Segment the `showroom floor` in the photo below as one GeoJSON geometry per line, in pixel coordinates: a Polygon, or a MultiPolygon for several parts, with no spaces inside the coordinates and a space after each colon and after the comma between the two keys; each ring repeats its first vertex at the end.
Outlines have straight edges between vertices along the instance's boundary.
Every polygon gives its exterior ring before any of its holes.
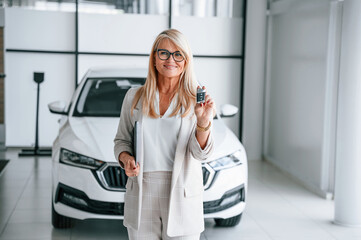
{"type": "MultiPolygon", "coordinates": [[[[308,191],[268,163],[260,161],[250,161],[249,166],[249,185],[247,206],[241,222],[236,228],[216,228],[212,220],[206,220],[206,229],[202,235],[202,239],[245,240],[328,240],[334,239],[341,240],[361,240],[361,229],[340,227],[332,223],[333,215],[333,201],[323,199],[308,191]]],[[[18,149],[9,149],[4,152],[0,152],[0,158],[11,160],[0,175],[0,240],[15,239],[32,239],[36,240],[57,239],[127,239],[126,229],[122,225],[121,221],[110,221],[98,220],[76,221],[75,228],[64,230],[53,229],[51,222],[51,162],[49,157],[33,158],[35,157],[17,158],[18,149]]]]}

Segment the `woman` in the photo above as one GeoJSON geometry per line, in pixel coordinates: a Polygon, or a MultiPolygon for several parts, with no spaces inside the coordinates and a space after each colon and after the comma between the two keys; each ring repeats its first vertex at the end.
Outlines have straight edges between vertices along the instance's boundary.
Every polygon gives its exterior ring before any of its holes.
{"type": "Polygon", "coordinates": [[[148,75],[144,86],[130,89],[127,93],[123,102],[118,129],[114,142],[114,150],[116,158],[128,177],[126,188],[124,212],[124,225],[128,228],[129,239],[199,239],[200,233],[204,230],[203,207],[203,181],[201,164],[200,160],[208,159],[213,150],[213,140],[211,132],[212,121],[214,114],[214,103],[210,96],[206,95],[205,102],[196,104],[196,96],[197,86],[193,72],[192,54],[184,35],[174,29],[169,29],[159,34],[154,43],[150,54],[148,75]],[[143,145],[139,147],[143,152],[137,156],[137,165],[133,156],[133,130],[136,120],[142,124],[143,145]]]}

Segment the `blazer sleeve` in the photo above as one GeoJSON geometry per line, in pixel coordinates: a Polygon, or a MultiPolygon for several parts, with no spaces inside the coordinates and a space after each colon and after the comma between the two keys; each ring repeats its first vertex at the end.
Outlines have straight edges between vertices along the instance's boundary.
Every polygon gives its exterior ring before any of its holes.
{"type": "Polygon", "coordinates": [[[128,152],[132,155],[133,155],[133,129],[134,127],[132,123],[131,108],[133,97],[131,97],[133,89],[129,89],[124,98],[121,110],[119,122],[117,131],[116,135],[114,139],[114,154],[117,161],[118,162],[119,154],[125,151],[128,152]]]}
{"type": "Polygon", "coordinates": [[[211,127],[209,136],[208,137],[206,145],[204,149],[201,148],[198,141],[196,137],[196,122],[193,126],[193,127],[189,142],[189,150],[193,157],[194,158],[201,161],[207,160],[210,157],[214,150],[214,141],[212,131],[212,127],[211,127]]]}

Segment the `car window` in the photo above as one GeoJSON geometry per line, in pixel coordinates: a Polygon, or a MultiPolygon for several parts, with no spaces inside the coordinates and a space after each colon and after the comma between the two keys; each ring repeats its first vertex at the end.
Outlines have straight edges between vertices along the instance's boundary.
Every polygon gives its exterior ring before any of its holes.
{"type": "Polygon", "coordinates": [[[73,115],[76,116],[92,116],[115,117],[119,117],[121,108],[126,92],[132,87],[139,86],[145,83],[145,79],[141,78],[89,78],[83,86],[76,105],[73,115]]]}

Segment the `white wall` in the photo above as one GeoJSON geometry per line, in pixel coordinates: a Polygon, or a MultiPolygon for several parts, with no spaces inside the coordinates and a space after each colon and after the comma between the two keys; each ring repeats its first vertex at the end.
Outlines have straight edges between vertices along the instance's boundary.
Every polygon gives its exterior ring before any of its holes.
{"type": "Polygon", "coordinates": [[[186,35],[191,46],[194,54],[203,55],[242,55],[242,32],[243,22],[242,18],[218,18],[214,17],[202,18],[186,16],[174,17],[172,27],[178,29],[186,35]]]}
{"type": "Polygon", "coordinates": [[[328,85],[327,79],[330,8],[330,1],[277,1],[271,4],[271,31],[270,42],[269,73],[267,82],[266,111],[265,148],[264,152],[266,159],[297,178],[309,188],[326,197],[328,189],[322,187],[325,164],[323,159],[325,138],[325,110],[328,103],[326,92],[328,85]]]}
{"type": "Polygon", "coordinates": [[[109,15],[103,14],[79,13],[79,51],[88,52],[107,52],[132,53],[149,54],[153,41],[159,33],[168,27],[168,17],[160,15],[150,15],[128,14],[109,15]]]}
{"type": "MultiPolygon", "coordinates": [[[[194,60],[195,64],[195,71],[198,79],[202,84],[206,86],[211,96],[214,98],[218,112],[222,104],[230,103],[240,108],[240,97],[241,59],[226,59],[220,58],[216,59],[206,58],[197,58],[194,60]]],[[[238,112],[234,117],[230,118],[223,118],[224,122],[230,127],[235,134],[239,137],[239,118],[240,114],[238,112]]]]}
{"type": "Polygon", "coordinates": [[[30,146],[35,144],[35,127],[36,107],[37,85],[33,80],[33,71],[45,72],[44,81],[40,87],[39,122],[39,146],[50,146],[57,135],[58,129],[58,125],[57,120],[59,116],[50,113],[47,106],[48,103],[59,100],[69,101],[73,92],[75,71],[74,67],[75,61],[73,56],[52,54],[40,54],[6,53],[6,59],[5,102],[6,146],[30,146]]]}
{"type": "MultiPolygon", "coordinates": [[[[39,114],[39,146],[51,146],[54,139],[58,131],[57,120],[59,117],[50,113],[47,108],[47,103],[57,100],[68,100],[73,92],[75,71],[75,59],[73,55],[17,53],[13,52],[5,52],[5,112],[6,146],[32,146],[35,142],[36,93],[37,91],[37,86],[33,79],[33,72],[45,72],[45,81],[41,84],[39,114]]],[[[74,51],[74,21],[75,17],[73,13],[37,11],[31,10],[12,8],[7,8],[5,11],[5,26],[4,30],[5,42],[5,49],[32,49],[41,50],[74,51]]]]}
{"type": "Polygon", "coordinates": [[[5,34],[6,48],[13,49],[26,49],[47,50],[70,51],[75,51],[75,14],[67,12],[43,11],[32,10],[20,8],[5,8],[5,34]]]}
{"type": "MultiPolygon", "coordinates": [[[[6,146],[30,146],[34,144],[35,128],[35,112],[36,86],[32,78],[33,71],[40,71],[45,72],[45,82],[41,85],[40,108],[40,146],[50,146],[55,138],[58,130],[56,121],[58,116],[50,114],[47,109],[47,104],[52,101],[59,100],[69,101],[75,85],[75,55],[57,54],[43,54],[6,52],[5,56],[6,72],[7,76],[5,86],[6,146]]],[[[79,51],[90,52],[112,52],[149,54],[152,43],[158,33],[167,28],[168,22],[168,17],[162,16],[121,14],[117,15],[112,15],[81,13],[79,17],[79,51]]],[[[20,49],[41,50],[74,51],[75,42],[74,13],[30,10],[18,8],[8,8],[4,10],[6,15],[5,24],[5,48],[20,49]]],[[[212,18],[202,19],[195,17],[184,17],[184,23],[181,17],[174,19],[174,26],[184,32],[188,39],[195,54],[208,55],[241,55],[241,46],[242,20],[237,18],[231,19],[212,18]],[[213,31],[196,31],[202,29],[213,29],[213,31]]],[[[240,77],[241,60],[236,58],[195,58],[195,69],[197,77],[208,89],[216,101],[217,106],[226,103],[231,103],[239,107],[240,77]]],[[[80,54],[79,59],[79,81],[88,68],[98,66],[121,66],[148,67],[148,57],[138,56],[121,56],[80,54]]],[[[239,115],[233,118],[224,120],[238,136],[239,133],[239,115]]]]}

